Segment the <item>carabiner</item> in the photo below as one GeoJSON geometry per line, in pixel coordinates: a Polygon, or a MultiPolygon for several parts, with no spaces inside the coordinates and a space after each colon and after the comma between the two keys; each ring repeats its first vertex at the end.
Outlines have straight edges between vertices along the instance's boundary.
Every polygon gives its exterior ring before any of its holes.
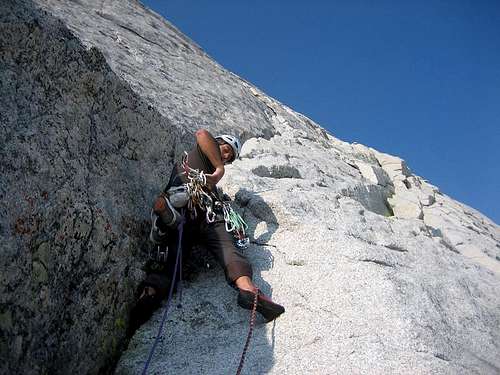
{"type": "Polygon", "coordinates": [[[216,217],[216,213],[214,213],[211,209],[207,209],[206,218],[208,223],[213,223],[215,221],[216,217]]]}

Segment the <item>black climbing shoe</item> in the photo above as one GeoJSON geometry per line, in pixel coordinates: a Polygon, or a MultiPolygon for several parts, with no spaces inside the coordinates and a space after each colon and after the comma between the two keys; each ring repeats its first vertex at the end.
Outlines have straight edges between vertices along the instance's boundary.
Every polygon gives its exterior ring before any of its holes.
{"type": "MultiPolygon", "coordinates": [[[[259,289],[258,294],[257,311],[269,322],[275,319],[283,313],[285,312],[285,308],[282,306],[274,302],[269,298],[270,297],[265,296],[259,289]]],[[[237,301],[239,306],[245,309],[251,310],[253,307],[253,305],[255,294],[252,292],[240,289],[239,292],[237,301]]]]}

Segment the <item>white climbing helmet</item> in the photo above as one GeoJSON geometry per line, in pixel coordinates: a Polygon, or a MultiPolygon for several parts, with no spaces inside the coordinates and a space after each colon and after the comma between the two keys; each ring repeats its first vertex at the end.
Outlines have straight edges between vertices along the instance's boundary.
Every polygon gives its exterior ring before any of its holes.
{"type": "Polygon", "coordinates": [[[240,140],[236,137],[229,135],[218,135],[215,139],[220,139],[231,146],[233,150],[234,155],[233,162],[237,157],[238,159],[242,146],[240,140]]]}

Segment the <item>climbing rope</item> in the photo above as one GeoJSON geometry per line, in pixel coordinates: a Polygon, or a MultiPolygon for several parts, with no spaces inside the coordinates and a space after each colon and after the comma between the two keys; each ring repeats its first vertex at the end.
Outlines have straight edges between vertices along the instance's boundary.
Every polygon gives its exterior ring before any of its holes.
{"type": "Polygon", "coordinates": [[[170,286],[169,293],[162,319],[158,331],[157,335],[151,349],[143,370],[141,375],[146,375],[147,371],[152,359],[153,355],[162,333],[163,329],[168,313],[172,296],[178,269],[182,258],[182,242],[183,228],[185,220],[184,215],[184,210],[182,210],[182,214],[181,221],[178,226],[178,243],[176,259],[174,271],[172,281],[170,286]]]}
{"type": "Polygon", "coordinates": [[[253,304],[250,321],[250,325],[249,330],[245,344],[241,356],[239,365],[237,370],[236,375],[240,375],[244,364],[244,362],[249,345],[250,341],[253,331],[255,323],[256,315],[256,311],[258,299],[258,289],[256,289],[253,304]]]}

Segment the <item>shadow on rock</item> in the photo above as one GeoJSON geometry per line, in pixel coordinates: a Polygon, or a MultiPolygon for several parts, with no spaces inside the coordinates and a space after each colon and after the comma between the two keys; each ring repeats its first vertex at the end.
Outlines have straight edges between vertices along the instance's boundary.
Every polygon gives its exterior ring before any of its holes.
{"type": "Polygon", "coordinates": [[[267,247],[275,247],[268,242],[279,227],[278,221],[270,206],[256,193],[246,189],[240,189],[235,196],[235,202],[240,208],[240,213],[248,226],[247,233],[250,239],[251,246],[247,250],[247,255],[249,259],[254,267],[254,278],[259,287],[266,294],[271,295],[272,289],[260,276],[260,271],[272,269],[274,262],[274,257],[267,247]]]}

